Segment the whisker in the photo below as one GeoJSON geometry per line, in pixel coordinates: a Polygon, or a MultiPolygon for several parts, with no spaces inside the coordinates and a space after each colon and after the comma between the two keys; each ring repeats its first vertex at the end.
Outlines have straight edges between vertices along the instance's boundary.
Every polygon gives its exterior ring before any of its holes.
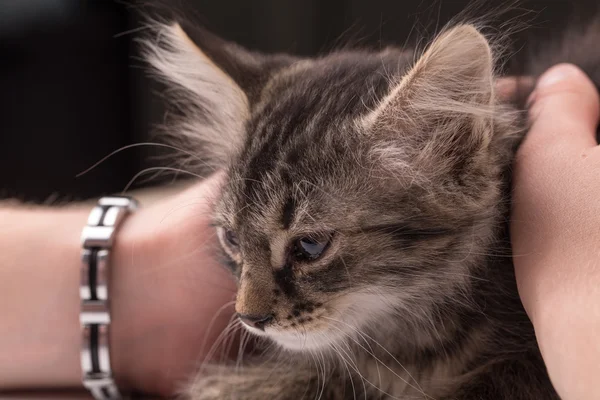
{"type": "Polygon", "coordinates": [[[131,34],[150,29],[150,27],[148,26],[143,25],[141,26],[124,31],[113,35],[113,39],[114,39],[131,34]]]}
{"type": "Polygon", "coordinates": [[[202,180],[204,178],[200,175],[196,174],[192,172],[177,168],[171,167],[149,167],[137,173],[127,184],[123,190],[121,194],[125,194],[138,177],[148,172],[155,171],[169,171],[191,175],[202,180]]]}
{"type": "Polygon", "coordinates": [[[235,333],[236,330],[240,328],[240,320],[234,320],[235,316],[233,314],[227,326],[219,335],[205,356],[203,361],[200,366],[199,371],[200,374],[203,373],[212,361],[211,361],[215,353],[220,346],[222,341],[228,337],[228,335],[235,333]]]}
{"type": "Polygon", "coordinates": [[[316,400],[320,400],[324,391],[324,390],[326,383],[326,367],[324,358],[322,353],[319,350],[319,357],[317,358],[319,362],[319,364],[321,368],[317,370],[317,382],[318,390],[316,400]],[[322,379],[319,379],[320,375],[322,375],[322,379]]]}
{"type": "MultiPolygon", "coordinates": [[[[352,377],[352,373],[351,373],[346,361],[343,357],[339,356],[342,361],[346,371],[347,371],[350,381],[353,393],[353,398],[356,400],[356,391],[353,378],[352,377]]],[[[335,349],[330,342],[328,345],[333,351],[337,353],[335,349]]],[[[365,399],[366,397],[366,387],[365,389],[365,399]]],[[[363,385],[364,387],[364,383],[363,381],[363,385]]]]}
{"type": "MultiPolygon", "coordinates": [[[[206,347],[210,334],[215,323],[220,314],[224,311],[229,307],[233,306],[235,303],[235,301],[231,301],[226,303],[222,306],[215,312],[208,325],[204,333],[204,339],[201,347],[200,354],[204,354],[204,351],[206,347]]],[[[232,323],[234,319],[230,318],[228,325],[232,323]]],[[[232,317],[234,316],[232,313],[232,317]]]]}
{"type": "MultiPolygon", "coordinates": [[[[371,352],[359,342],[353,338],[341,329],[333,325],[330,325],[334,328],[338,330],[343,334],[353,341],[384,367],[389,370],[392,374],[409,386],[414,389],[418,391],[427,397],[428,397],[420,386],[412,376],[406,367],[405,367],[388,351],[377,341],[371,338],[372,341],[378,345],[388,353],[398,364],[417,385],[417,386],[412,384],[404,378],[399,375],[385,363],[372,352],[371,352]]],[[[330,320],[334,322],[345,324],[341,321],[336,320],[332,318],[323,316],[325,317],[322,318],[330,320]]],[[[354,329],[353,327],[350,328],[354,329]]]]}
{"type": "MultiPolygon", "coordinates": [[[[312,350],[309,350],[308,353],[314,365],[315,369],[317,373],[317,386],[320,387],[320,374],[317,365],[316,357],[312,350]]],[[[307,388],[303,394],[302,399],[303,399],[306,394],[308,387],[307,388]]]]}
{"type": "Polygon", "coordinates": [[[101,164],[108,159],[117,154],[125,150],[137,147],[146,146],[150,146],[167,148],[178,151],[196,159],[202,161],[198,156],[192,153],[178,147],[166,144],[149,142],[143,142],[127,145],[113,151],[83,171],[77,174],[75,177],[78,178],[89,172],[101,164]]]}
{"type": "MultiPolygon", "coordinates": [[[[361,373],[354,365],[350,364],[347,364],[353,369],[354,369],[357,374],[364,380],[363,385],[365,381],[367,383],[380,392],[393,399],[399,400],[403,400],[399,398],[398,398],[376,386],[376,385],[371,382],[365,377],[361,373]]],[[[343,349],[337,347],[338,353],[342,358],[344,358],[342,354],[340,352],[347,354],[343,349]]],[[[365,393],[365,397],[367,397],[366,394],[366,390],[365,393]]],[[[333,343],[330,344],[333,346],[333,343]]]]}

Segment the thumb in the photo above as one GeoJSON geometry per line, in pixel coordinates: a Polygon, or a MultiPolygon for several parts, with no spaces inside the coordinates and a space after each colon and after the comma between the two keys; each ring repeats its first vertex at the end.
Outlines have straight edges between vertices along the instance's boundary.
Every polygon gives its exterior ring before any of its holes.
{"type": "Polygon", "coordinates": [[[574,153],[597,145],[596,132],[600,110],[600,102],[598,93],[593,83],[582,70],[571,64],[560,64],[551,68],[540,77],[530,100],[531,105],[529,116],[532,123],[530,130],[523,144],[525,153],[530,148],[534,147],[539,149],[560,146],[561,152],[574,153]]]}

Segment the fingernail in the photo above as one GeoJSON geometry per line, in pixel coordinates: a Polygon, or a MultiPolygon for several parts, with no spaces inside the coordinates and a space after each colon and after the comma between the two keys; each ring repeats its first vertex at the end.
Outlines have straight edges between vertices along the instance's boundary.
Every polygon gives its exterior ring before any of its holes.
{"type": "Polygon", "coordinates": [[[564,80],[573,76],[581,74],[580,70],[575,66],[571,64],[560,64],[551,68],[543,74],[539,79],[536,86],[536,90],[542,88],[548,87],[553,85],[564,80]]]}
{"type": "Polygon", "coordinates": [[[537,98],[538,90],[549,87],[557,83],[576,75],[581,75],[582,73],[579,68],[572,64],[565,63],[559,64],[552,67],[540,76],[533,91],[529,96],[526,102],[525,107],[529,110],[537,98]]]}

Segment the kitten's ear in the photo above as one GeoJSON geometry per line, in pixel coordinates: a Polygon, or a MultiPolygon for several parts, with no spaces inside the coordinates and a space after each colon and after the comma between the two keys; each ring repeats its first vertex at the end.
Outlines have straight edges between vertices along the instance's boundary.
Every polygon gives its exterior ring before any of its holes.
{"type": "Polygon", "coordinates": [[[492,133],[489,128],[494,97],[494,83],[492,51],[485,37],[472,25],[460,25],[446,31],[436,38],[410,70],[383,100],[378,108],[365,118],[364,123],[370,130],[396,131],[404,131],[415,139],[430,140],[434,135],[448,142],[451,136],[462,135],[461,141],[475,142],[482,146],[488,145],[492,133]]]}
{"type": "Polygon", "coordinates": [[[179,26],[183,34],[187,36],[200,53],[202,53],[233,80],[246,94],[251,104],[258,100],[260,92],[269,78],[278,70],[291,64],[298,59],[286,54],[274,54],[268,55],[255,51],[248,50],[232,42],[227,41],[206,30],[200,26],[191,24],[187,22],[181,22],[179,26]]]}
{"type": "Polygon", "coordinates": [[[166,83],[169,96],[180,115],[175,121],[171,121],[167,134],[179,144],[202,159],[202,163],[206,168],[199,166],[196,172],[203,173],[224,166],[244,139],[244,126],[249,116],[252,105],[258,101],[262,89],[274,72],[292,63],[295,58],[284,55],[265,55],[245,49],[235,44],[222,39],[202,28],[185,23],[174,23],[169,25],[159,23],[155,26],[153,38],[143,41],[146,59],[158,73],[158,77],[166,83]]]}

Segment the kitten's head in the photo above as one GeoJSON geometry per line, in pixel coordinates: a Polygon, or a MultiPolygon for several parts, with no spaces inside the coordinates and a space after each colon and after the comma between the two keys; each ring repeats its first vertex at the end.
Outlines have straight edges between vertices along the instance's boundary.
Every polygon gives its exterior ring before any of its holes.
{"type": "Polygon", "coordinates": [[[162,29],[160,42],[149,47],[151,61],[176,88],[184,111],[179,133],[198,143],[200,156],[227,170],[227,178],[216,212],[218,235],[239,285],[235,309],[250,331],[269,337],[288,349],[319,348],[364,333],[376,336],[391,329],[405,334],[402,340],[416,344],[436,338],[431,321],[459,295],[467,303],[471,282],[469,277],[496,236],[501,217],[502,173],[510,159],[512,117],[497,104],[494,88],[494,61],[488,41],[473,26],[461,25],[443,31],[415,62],[412,53],[389,49],[379,52],[353,51],[336,52],[313,60],[281,55],[263,55],[245,50],[192,27],[173,25],[162,29]]]}

